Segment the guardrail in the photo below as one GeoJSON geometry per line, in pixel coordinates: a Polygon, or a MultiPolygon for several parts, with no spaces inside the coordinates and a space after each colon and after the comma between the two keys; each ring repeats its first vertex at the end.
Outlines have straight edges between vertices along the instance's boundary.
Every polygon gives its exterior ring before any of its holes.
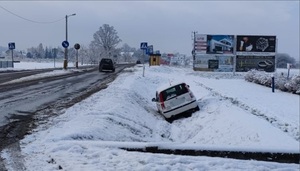
{"type": "Polygon", "coordinates": [[[298,153],[276,152],[259,152],[243,150],[239,151],[231,150],[233,151],[223,149],[225,150],[218,149],[220,150],[206,149],[175,149],[161,148],[157,146],[148,146],[150,147],[140,148],[120,148],[129,151],[146,152],[151,153],[170,154],[179,155],[200,156],[217,157],[228,158],[246,160],[268,161],[272,162],[287,163],[292,163],[299,164],[300,162],[300,152],[298,153]]]}

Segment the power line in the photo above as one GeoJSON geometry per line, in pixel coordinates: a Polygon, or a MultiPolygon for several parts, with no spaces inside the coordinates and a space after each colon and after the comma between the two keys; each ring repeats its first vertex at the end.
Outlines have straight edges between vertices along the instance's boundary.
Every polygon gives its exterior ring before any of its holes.
{"type": "Polygon", "coordinates": [[[53,23],[58,22],[64,19],[64,17],[60,19],[54,21],[46,22],[40,21],[36,21],[29,19],[23,17],[15,13],[14,13],[11,11],[7,9],[0,5],[0,9],[1,8],[11,14],[17,17],[30,22],[41,24],[49,24],[53,23]]]}

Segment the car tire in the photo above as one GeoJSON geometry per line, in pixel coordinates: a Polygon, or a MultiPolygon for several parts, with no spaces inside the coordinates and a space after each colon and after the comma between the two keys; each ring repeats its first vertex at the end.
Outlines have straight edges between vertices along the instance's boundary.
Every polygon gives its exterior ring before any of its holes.
{"type": "Polygon", "coordinates": [[[198,105],[196,105],[198,106],[194,108],[195,111],[199,111],[200,109],[198,105]]]}
{"type": "Polygon", "coordinates": [[[166,121],[170,123],[172,123],[174,120],[172,117],[170,118],[166,118],[166,121]]]}

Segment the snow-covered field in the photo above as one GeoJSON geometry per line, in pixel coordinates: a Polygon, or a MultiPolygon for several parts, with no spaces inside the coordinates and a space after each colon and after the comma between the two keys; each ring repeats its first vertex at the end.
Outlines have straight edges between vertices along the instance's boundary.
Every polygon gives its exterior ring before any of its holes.
{"type": "MultiPolygon", "coordinates": [[[[9,70],[15,70],[32,69],[37,69],[54,68],[63,68],[63,63],[61,62],[50,63],[48,62],[25,62],[21,61],[20,63],[14,63],[14,68],[0,68],[0,71],[9,70]]],[[[69,63],[69,66],[73,66],[73,63],[69,63]]]]}
{"type": "MultiPolygon", "coordinates": [[[[65,170],[179,170],[285,170],[299,170],[299,164],[286,164],[271,162],[252,161],[228,159],[213,157],[200,157],[128,152],[116,147],[135,147],[148,145],[169,146],[179,145],[183,148],[242,149],[250,151],[293,152],[299,152],[299,96],[293,94],[277,91],[273,94],[270,88],[245,81],[242,73],[224,73],[196,72],[189,68],[180,68],[165,66],[158,66],[146,67],[144,78],[142,65],[137,66],[129,68],[105,89],[93,95],[89,98],[69,108],[60,116],[51,119],[48,123],[37,128],[21,142],[21,154],[24,158],[24,163],[27,170],[57,170],[61,168],[65,170]],[[157,87],[165,83],[183,81],[189,84],[197,99],[200,111],[196,112],[190,117],[177,120],[170,124],[158,113],[155,105],[151,100],[154,96],[157,87]]],[[[10,151],[6,150],[1,153],[9,167],[11,159],[10,151]]]]}

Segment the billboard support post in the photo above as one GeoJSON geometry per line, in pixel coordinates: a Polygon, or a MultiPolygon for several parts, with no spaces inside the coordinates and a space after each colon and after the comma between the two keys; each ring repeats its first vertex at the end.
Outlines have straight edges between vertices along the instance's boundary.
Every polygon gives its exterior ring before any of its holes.
{"type": "Polygon", "coordinates": [[[235,77],[236,65],[236,55],[234,55],[233,58],[233,74],[235,77]]]}
{"type": "Polygon", "coordinates": [[[234,36],[234,40],[233,43],[234,41],[233,46],[233,76],[235,76],[236,68],[236,40],[237,40],[236,36],[234,36]]]}

